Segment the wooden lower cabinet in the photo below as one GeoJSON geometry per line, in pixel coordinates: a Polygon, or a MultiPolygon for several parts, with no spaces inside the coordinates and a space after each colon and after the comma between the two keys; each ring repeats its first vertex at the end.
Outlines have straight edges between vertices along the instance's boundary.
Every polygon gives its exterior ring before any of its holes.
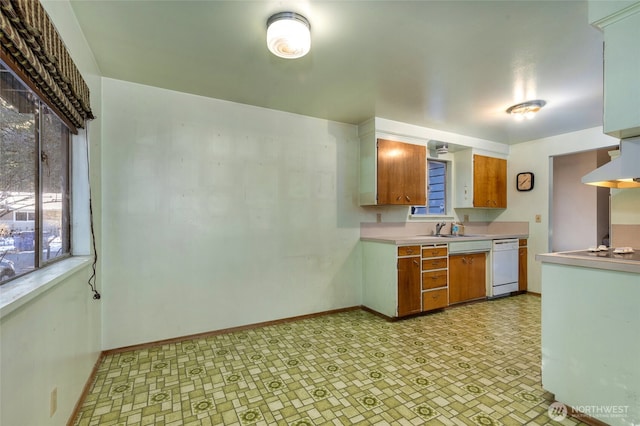
{"type": "Polygon", "coordinates": [[[448,306],[448,246],[444,245],[422,245],[422,295],[421,299],[422,303],[422,311],[424,312],[436,309],[440,309],[448,306]]]}
{"type": "Polygon", "coordinates": [[[397,269],[397,316],[400,317],[421,312],[421,269],[420,256],[398,258],[397,269]]]}
{"type": "Polygon", "coordinates": [[[471,254],[449,255],[449,304],[453,304],[486,297],[486,253],[475,253],[471,254]]]}
{"type": "Polygon", "coordinates": [[[447,287],[447,270],[441,270],[437,271],[430,271],[422,272],[422,289],[426,290],[438,288],[447,287]]]}
{"type": "Polygon", "coordinates": [[[423,311],[426,311],[443,308],[448,305],[447,290],[446,288],[441,289],[425,292],[422,293],[422,297],[423,311]]]}
{"type": "Polygon", "coordinates": [[[526,246],[527,240],[520,239],[520,243],[519,252],[518,277],[518,290],[527,292],[528,286],[528,279],[527,281],[528,274],[527,259],[528,255],[528,251],[526,246]]]}

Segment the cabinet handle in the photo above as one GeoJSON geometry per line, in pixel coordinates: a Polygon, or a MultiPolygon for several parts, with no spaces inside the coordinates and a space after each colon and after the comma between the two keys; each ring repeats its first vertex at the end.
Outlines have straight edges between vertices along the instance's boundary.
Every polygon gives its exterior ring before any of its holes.
{"type": "Polygon", "coordinates": [[[406,251],[408,254],[412,254],[413,252],[413,250],[411,249],[406,249],[406,251]]]}
{"type": "Polygon", "coordinates": [[[416,266],[420,266],[417,260],[413,260],[413,262],[416,266]]]}
{"type": "Polygon", "coordinates": [[[405,195],[405,197],[406,201],[410,202],[411,200],[409,196],[407,195],[405,195]]]}
{"type": "Polygon", "coordinates": [[[465,265],[466,264],[468,263],[467,260],[467,259],[468,258],[464,257],[463,256],[462,261],[465,265]]]}
{"type": "Polygon", "coordinates": [[[396,199],[396,201],[399,201],[402,197],[403,196],[398,196],[396,199]]]}
{"type": "Polygon", "coordinates": [[[435,261],[433,261],[432,264],[432,266],[438,266],[439,263],[435,261]]]}

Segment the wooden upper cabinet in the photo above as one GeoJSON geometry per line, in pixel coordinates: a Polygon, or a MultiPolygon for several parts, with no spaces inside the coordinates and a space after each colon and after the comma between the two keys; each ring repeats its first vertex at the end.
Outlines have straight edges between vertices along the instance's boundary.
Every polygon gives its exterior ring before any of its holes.
{"type": "Polygon", "coordinates": [[[473,155],[473,207],[498,208],[507,208],[507,160],[479,155],[473,155]]]}
{"type": "Polygon", "coordinates": [[[426,205],[426,147],[422,146],[386,140],[378,138],[377,143],[377,205],[426,205]]]}

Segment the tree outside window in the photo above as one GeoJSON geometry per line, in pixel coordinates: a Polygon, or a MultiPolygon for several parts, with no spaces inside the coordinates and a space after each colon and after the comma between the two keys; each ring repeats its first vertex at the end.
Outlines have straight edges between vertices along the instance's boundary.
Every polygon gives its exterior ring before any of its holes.
{"type": "Polygon", "coordinates": [[[0,61],[0,277],[1,282],[45,265],[70,253],[69,188],[69,148],[70,132],[61,120],[42,102],[0,61]]]}

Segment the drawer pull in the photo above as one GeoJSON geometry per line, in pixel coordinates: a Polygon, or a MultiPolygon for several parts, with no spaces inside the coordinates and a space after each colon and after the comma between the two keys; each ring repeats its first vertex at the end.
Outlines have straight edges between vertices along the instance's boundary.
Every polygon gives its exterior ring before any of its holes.
{"type": "Polygon", "coordinates": [[[420,266],[418,261],[417,260],[413,260],[413,262],[416,266],[420,266]]]}
{"type": "Polygon", "coordinates": [[[408,254],[412,254],[413,252],[413,250],[411,249],[406,249],[406,251],[408,254]]]}

